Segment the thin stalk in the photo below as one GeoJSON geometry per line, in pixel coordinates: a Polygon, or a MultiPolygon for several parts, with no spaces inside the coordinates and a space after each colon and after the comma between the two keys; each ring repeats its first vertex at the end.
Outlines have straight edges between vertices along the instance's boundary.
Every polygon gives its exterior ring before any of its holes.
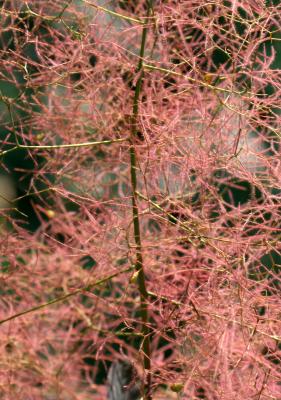
{"type": "Polygon", "coordinates": [[[152,6],[151,2],[148,2],[146,19],[142,30],[141,45],[139,55],[139,61],[137,66],[136,73],[139,74],[135,89],[133,103],[133,110],[131,124],[130,151],[130,169],[132,193],[132,208],[133,218],[134,236],[136,247],[136,260],[135,267],[138,273],[138,288],[140,295],[140,311],[142,323],[142,328],[143,340],[142,344],[143,360],[143,366],[148,375],[144,387],[144,400],[151,400],[152,398],[150,393],[151,383],[151,363],[150,358],[151,354],[150,345],[150,330],[148,326],[149,317],[147,300],[149,296],[146,287],[146,280],[143,261],[140,228],[140,223],[138,206],[137,201],[137,157],[134,143],[137,136],[137,129],[139,114],[139,104],[144,74],[143,67],[143,63],[148,27],[149,18],[152,14],[152,6]]]}
{"type": "MultiPolygon", "coordinates": [[[[127,136],[126,138],[115,139],[111,140],[95,141],[86,142],[69,144],[48,145],[23,145],[19,144],[16,148],[29,149],[46,149],[48,150],[66,148],[75,148],[91,146],[111,144],[114,143],[118,143],[123,142],[128,140],[127,136]]],[[[8,152],[9,150],[5,151],[8,152]]],[[[1,154],[4,153],[3,151],[1,154]]]]}
{"type": "Polygon", "coordinates": [[[127,136],[126,138],[114,139],[112,140],[94,141],[79,143],[68,144],[48,145],[26,145],[18,144],[12,148],[0,152],[0,157],[1,157],[9,153],[19,149],[33,149],[44,150],[65,149],[71,149],[76,148],[93,146],[110,144],[123,142],[128,140],[127,136]]]}
{"type": "Polygon", "coordinates": [[[90,291],[95,287],[107,282],[117,276],[121,274],[126,273],[132,271],[132,267],[125,269],[112,274],[102,279],[98,280],[83,287],[72,291],[62,296],[55,298],[54,299],[23,311],[12,315],[4,319],[0,320],[0,325],[1,325],[9,321],[14,320],[22,316],[33,313],[37,311],[48,307],[55,304],[66,301],[68,299],[77,295],[85,292],[90,291]]]}
{"type": "Polygon", "coordinates": [[[130,22],[134,22],[140,24],[146,23],[141,20],[134,18],[118,13],[106,8],[89,2],[90,1],[84,0],[83,1],[83,2],[90,6],[95,8],[96,9],[104,12],[116,17],[126,20],[130,22]]]}

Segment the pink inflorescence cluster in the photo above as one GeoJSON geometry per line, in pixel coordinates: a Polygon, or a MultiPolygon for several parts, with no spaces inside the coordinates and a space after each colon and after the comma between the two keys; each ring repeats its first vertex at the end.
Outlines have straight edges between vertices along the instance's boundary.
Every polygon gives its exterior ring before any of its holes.
{"type": "Polygon", "coordinates": [[[1,169],[18,184],[18,197],[7,200],[1,210],[0,273],[0,399],[68,400],[105,399],[107,395],[107,378],[110,365],[129,365],[135,373],[120,392],[131,393],[137,382],[137,394],[145,399],[276,400],[281,397],[280,275],[281,191],[280,125],[281,73],[280,69],[281,9],[277,1],[239,1],[136,1],[134,5],[126,1],[31,1],[3,0],[1,5],[0,72],[1,169]],[[28,199],[38,223],[37,230],[27,229],[30,216],[21,206],[24,199],[28,199]],[[22,154],[24,162],[16,164],[22,154]]]}

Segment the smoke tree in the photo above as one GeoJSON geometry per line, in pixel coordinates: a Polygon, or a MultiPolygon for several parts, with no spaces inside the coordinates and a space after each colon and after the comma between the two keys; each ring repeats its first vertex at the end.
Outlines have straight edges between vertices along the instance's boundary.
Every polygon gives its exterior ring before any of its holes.
{"type": "Polygon", "coordinates": [[[281,35],[280,4],[268,1],[127,1],[99,2],[92,0],[71,1],[37,0],[28,1],[4,0],[1,4],[1,106],[1,167],[6,176],[13,176],[22,190],[1,209],[1,244],[0,399],[101,399],[107,397],[106,378],[111,363],[117,360],[134,365],[131,385],[137,385],[143,399],[276,399],[281,397],[280,336],[280,179],[281,175],[280,126],[281,73],[278,64],[281,35]],[[20,206],[23,199],[28,199],[38,223],[37,230],[31,229],[28,213],[20,206]]]}

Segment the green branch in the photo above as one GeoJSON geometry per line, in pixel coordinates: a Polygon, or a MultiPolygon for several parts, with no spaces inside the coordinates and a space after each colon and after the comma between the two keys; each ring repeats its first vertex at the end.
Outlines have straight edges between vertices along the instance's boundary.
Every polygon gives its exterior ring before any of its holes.
{"type": "Polygon", "coordinates": [[[89,2],[90,1],[84,0],[83,1],[83,2],[92,7],[96,9],[104,12],[111,15],[128,21],[133,22],[140,24],[144,24],[144,22],[142,20],[134,18],[118,13],[106,8],[89,2]]]}
{"type": "Polygon", "coordinates": [[[136,70],[136,74],[139,74],[135,89],[133,103],[133,110],[131,122],[130,155],[130,169],[132,193],[132,206],[134,233],[134,237],[136,246],[136,261],[135,266],[137,273],[137,278],[138,288],[140,295],[140,311],[142,322],[142,328],[143,340],[142,344],[143,360],[143,366],[148,375],[144,386],[144,400],[151,400],[152,398],[150,393],[151,389],[151,359],[150,341],[151,333],[148,324],[149,320],[148,305],[148,293],[146,287],[146,280],[143,262],[141,238],[139,213],[137,201],[137,157],[134,143],[137,136],[139,112],[139,104],[144,75],[143,64],[148,27],[147,25],[150,17],[153,11],[151,3],[149,3],[147,9],[147,14],[144,27],[142,31],[141,44],[139,55],[139,61],[136,70]]]}
{"type": "Polygon", "coordinates": [[[123,138],[110,140],[87,142],[70,144],[50,145],[24,145],[18,144],[14,147],[10,149],[3,151],[0,153],[0,157],[5,155],[13,151],[20,149],[32,149],[45,150],[49,150],[65,148],[67,149],[85,147],[90,146],[103,145],[123,142],[128,140],[129,138],[125,137],[127,138],[123,138]]]}
{"type": "MultiPolygon", "coordinates": [[[[181,77],[188,81],[192,82],[193,83],[197,83],[201,86],[208,88],[214,91],[218,91],[220,92],[233,94],[240,95],[240,96],[246,94],[245,90],[241,91],[237,91],[228,89],[226,89],[216,86],[210,84],[201,80],[193,78],[189,76],[173,70],[148,64],[143,64],[143,68],[145,69],[157,71],[162,72],[168,75],[173,75],[181,77]]],[[[253,94],[249,92],[248,92],[247,91],[248,95],[253,94]]],[[[219,78],[223,80],[223,77],[219,78]]]]}
{"type": "Polygon", "coordinates": [[[117,272],[97,281],[93,283],[83,287],[75,290],[60,297],[58,297],[48,302],[43,303],[39,305],[15,314],[2,320],[0,320],[0,325],[1,325],[7,322],[18,318],[24,315],[26,315],[37,311],[50,306],[57,303],[62,302],[83,292],[92,290],[93,288],[102,284],[108,281],[121,274],[132,271],[135,267],[131,267],[117,272]]]}

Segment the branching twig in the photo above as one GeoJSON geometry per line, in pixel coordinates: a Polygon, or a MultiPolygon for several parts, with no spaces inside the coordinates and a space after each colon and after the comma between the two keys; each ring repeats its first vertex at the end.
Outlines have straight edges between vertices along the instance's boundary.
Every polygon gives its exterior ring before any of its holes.
{"type": "Polygon", "coordinates": [[[14,314],[11,316],[4,319],[0,320],[0,325],[1,325],[7,322],[18,318],[24,315],[25,315],[29,314],[58,303],[66,300],[81,293],[86,292],[91,290],[95,287],[100,285],[108,281],[121,274],[132,271],[134,267],[131,267],[117,272],[97,281],[89,284],[81,288],[75,290],[60,297],[58,297],[48,302],[43,303],[39,305],[28,309],[18,313],[14,314]]]}

